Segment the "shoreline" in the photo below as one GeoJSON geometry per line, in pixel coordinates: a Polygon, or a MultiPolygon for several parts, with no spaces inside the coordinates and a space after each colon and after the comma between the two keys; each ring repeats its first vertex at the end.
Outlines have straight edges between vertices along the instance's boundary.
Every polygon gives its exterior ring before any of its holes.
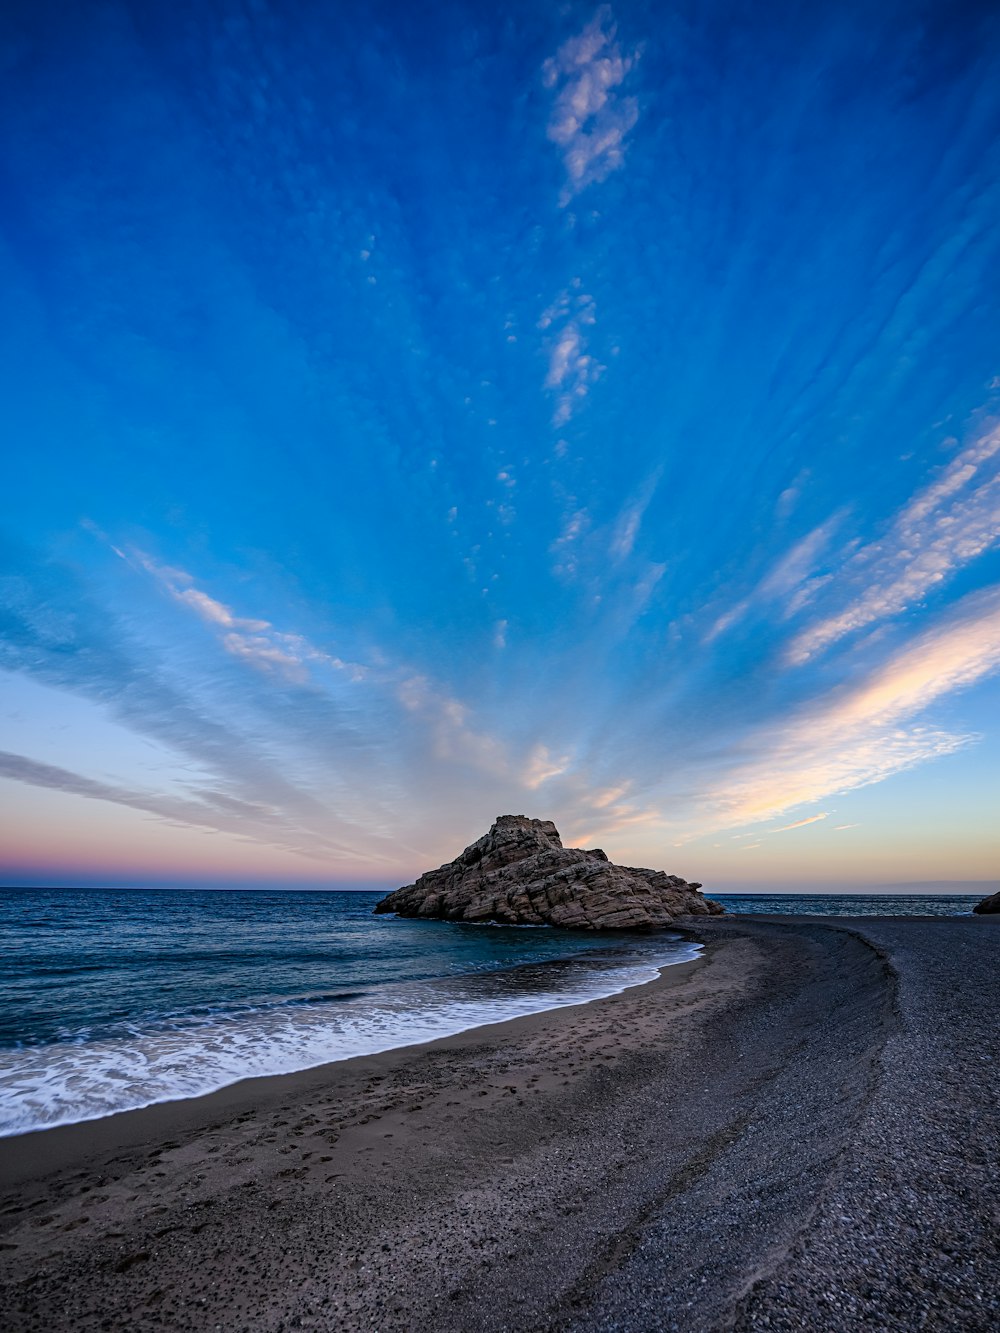
{"type": "Polygon", "coordinates": [[[517,1018],[425,1044],[236,1084],[202,1097],[0,1140],[2,1300],[10,1330],[215,1329],[429,1330],[460,1333],[568,1329],[854,1328],[865,1321],[902,1330],[929,1318],[942,1326],[983,1330],[998,1320],[992,1280],[1000,1180],[990,1133],[996,1039],[983,1000],[997,981],[1000,935],[982,918],[728,918],[678,928],[705,947],[701,956],[610,997],[517,1018]],[[914,1191],[913,1179],[935,1181],[933,1196],[914,1191]]]}
{"type": "Polygon", "coordinates": [[[105,1144],[128,1149],[154,1142],[180,1127],[194,1131],[205,1122],[223,1116],[238,1116],[251,1107],[258,1109],[369,1077],[372,1070],[382,1071],[411,1056],[447,1051],[474,1037],[487,1043],[505,1036],[516,1041],[519,1033],[531,1031],[552,1015],[616,999],[620,995],[662,983],[681,984],[688,970],[695,970],[704,960],[704,953],[684,962],[659,965],[657,976],[604,995],[473,1026],[432,1040],[394,1046],[381,1051],[337,1059],[297,1070],[241,1078],[213,1090],[190,1097],[179,1097],[97,1117],[0,1136],[0,1191],[54,1165],[57,1169],[99,1155],[105,1144]]]}
{"type": "MultiPolygon", "coordinates": [[[[683,943],[698,951],[695,958],[664,962],[637,952],[634,958],[622,958],[621,967],[646,968],[650,975],[634,980],[617,979],[616,985],[603,993],[582,994],[577,998],[564,998],[574,993],[568,990],[549,995],[548,1001],[537,1008],[519,1008],[513,1004],[510,1016],[469,1022],[450,1031],[410,1041],[400,1041],[377,1049],[315,1061],[296,1068],[245,1074],[200,1091],[158,1098],[140,1105],[24,1129],[0,1130],[0,1188],[3,1184],[5,1157],[3,1146],[10,1139],[22,1140],[34,1135],[92,1124],[180,1103],[197,1102],[245,1084],[265,1083],[272,1079],[289,1078],[327,1069],[331,1066],[405,1050],[426,1047],[484,1029],[497,1028],[509,1023],[611,998],[628,990],[655,983],[667,969],[696,961],[704,947],[681,929],[667,931],[671,944],[683,943]]],[[[555,969],[568,965],[585,965],[588,959],[585,953],[530,963],[521,963],[489,973],[470,973],[466,979],[505,976],[529,967],[536,970],[555,969]]],[[[447,979],[443,977],[429,979],[433,985],[447,979]]],[[[620,937],[608,943],[622,943],[620,937]]]]}

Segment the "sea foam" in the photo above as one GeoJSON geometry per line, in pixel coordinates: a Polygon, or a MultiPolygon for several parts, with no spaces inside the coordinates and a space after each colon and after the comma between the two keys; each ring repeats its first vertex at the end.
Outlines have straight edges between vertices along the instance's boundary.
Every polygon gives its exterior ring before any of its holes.
{"type": "Polygon", "coordinates": [[[147,1024],[124,1024],[119,1032],[92,1037],[83,1031],[73,1039],[0,1050],[0,1137],[87,1120],[160,1103],[203,1095],[248,1078],[301,1071],[332,1062],[426,1042],[525,1015],[586,1003],[652,981],[663,967],[692,960],[701,947],[674,939],[638,957],[594,956],[517,967],[499,972],[401,984],[261,1005],[239,1005],[147,1024]]]}

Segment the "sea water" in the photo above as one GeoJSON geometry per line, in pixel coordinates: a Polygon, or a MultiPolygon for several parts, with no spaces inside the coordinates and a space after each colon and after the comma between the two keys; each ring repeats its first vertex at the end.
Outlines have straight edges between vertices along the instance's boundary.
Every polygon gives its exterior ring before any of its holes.
{"type": "Polygon", "coordinates": [[[557,930],[406,920],[372,914],[378,894],[328,892],[190,891],[0,889],[0,1135],[101,1117],[115,1112],[206,1093],[247,1077],[283,1073],[429,1040],[522,1015],[584,1002],[653,980],[662,967],[694,958],[699,948],[673,934],[604,936],[557,930]]]}
{"type": "MultiPolygon", "coordinates": [[[[584,1002],[653,980],[662,967],[694,958],[699,947],[671,933],[598,935],[557,930],[406,920],[372,914],[378,893],[0,889],[0,1136],[103,1116],[114,1112],[205,1093],[247,1077],[283,1073],[441,1037],[509,1018],[584,1002]]],[[[807,895],[715,894],[728,911],[801,915],[952,915],[969,912],[981,895],[807,895]]]]}
{"type": "Polygon", "coordinates": [[[711,897],[718,900],[728,914],[820,915],[827,916],[950,916],[971,914],[973,908],[985,895],[981,892],[973,895],[918,893],[793,894],[789,893],[763,894],[713,893],[711,897]]]}

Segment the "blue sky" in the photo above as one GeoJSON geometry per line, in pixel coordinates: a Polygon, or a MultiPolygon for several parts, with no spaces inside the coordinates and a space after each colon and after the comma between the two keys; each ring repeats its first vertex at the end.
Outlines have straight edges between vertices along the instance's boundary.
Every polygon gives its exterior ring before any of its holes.
{"type": "Polygon", "coordinates": [[[54,5],[6,5],[0,37],[0,335],[5,376],[0,774],[6,882],[394,884],[454,854],[503,811],[555,818],[566,839],[724,887],[995,878],[1000,779],[1000,21],[989,5],[475,5],[176,3],[54,5]]]}

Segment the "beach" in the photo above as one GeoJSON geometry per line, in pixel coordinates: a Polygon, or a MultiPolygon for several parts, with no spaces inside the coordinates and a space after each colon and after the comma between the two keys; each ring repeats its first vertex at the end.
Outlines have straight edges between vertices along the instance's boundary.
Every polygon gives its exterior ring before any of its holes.
{"type": "Polygon", "coordinates": [[[697,960],[664,969],[657,980],[590,1003],[524,1017],[427,1044],[235,1085],[207,1096],[0,1140],[0,1303],[6,1329],[437,1330],[995,1328],[1000,1320],[995,1278],[1000,1220],[996,1103],[1000,1052],[994,1010],[1000,987],[1000,927],[991,919],[740,917],[698,921],[690,932],[705,948],[697,960]]]}

